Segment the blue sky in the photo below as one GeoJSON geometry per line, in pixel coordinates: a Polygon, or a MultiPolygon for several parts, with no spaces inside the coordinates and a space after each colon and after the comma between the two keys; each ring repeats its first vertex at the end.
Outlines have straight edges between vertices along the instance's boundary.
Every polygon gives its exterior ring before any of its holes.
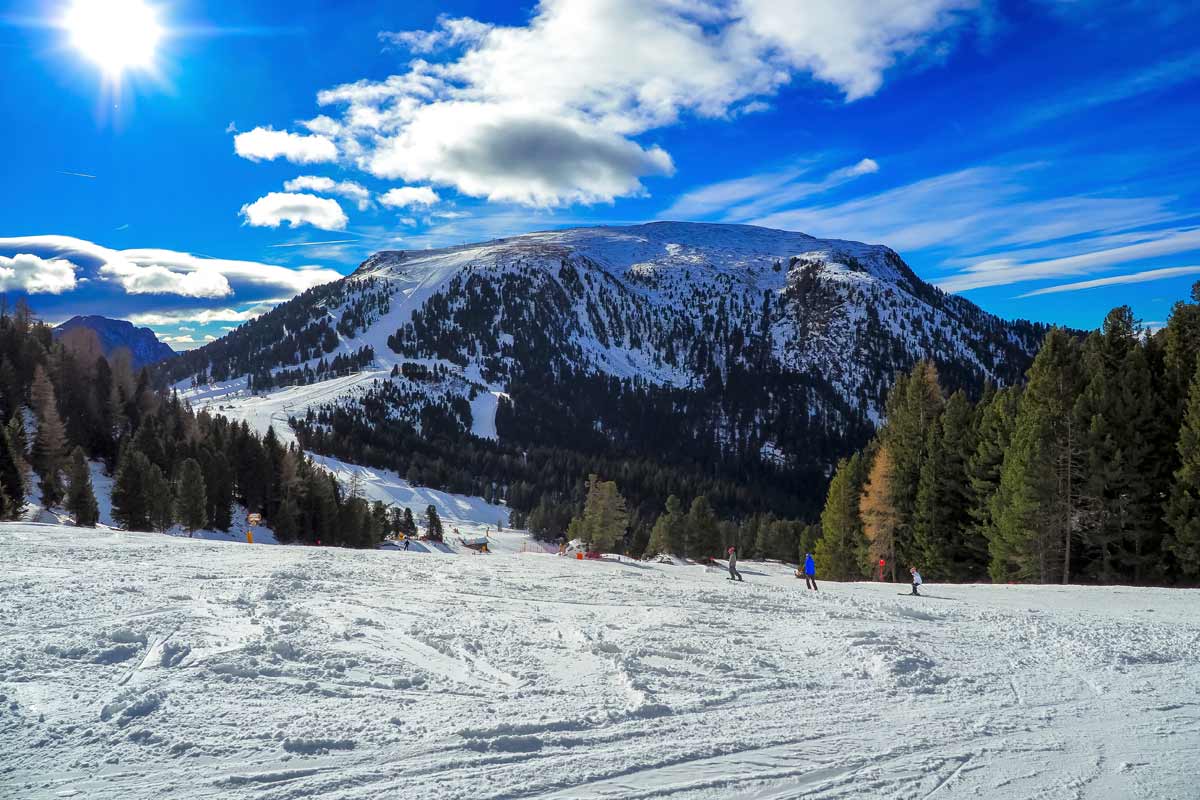
{"type": "MultiPolygon", "coordinates": [[[[5,201],[0,219],[0,289],[23,294],[50,320],[84,312],[126,317],[155,328],[178,348],[195,346],[298,291],[350,270],[375,249],[439,246],[568,225],[673,219],[743,222],[890,245],[923,277],[1002,315],[1092,328],[1114,304],[1129,303],[1144,322],[1157,326],[1200,276],[1200,12],[1194,3],[1081,0],[808,0],[544,0],[540,3],[462,2],[148,2],[163,32],[151,62],[116,73],[90,59],[66,19],[88,0],[33,0],[0,6],[5,201]]],[[[128,9],[142,0],[109,0],[128,9]]]]}

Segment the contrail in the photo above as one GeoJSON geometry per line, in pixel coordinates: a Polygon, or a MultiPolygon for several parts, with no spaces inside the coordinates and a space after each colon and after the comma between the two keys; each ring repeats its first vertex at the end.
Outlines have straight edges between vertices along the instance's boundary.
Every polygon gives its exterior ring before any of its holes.
{"type": "Polygon", "coordinates": [[[91,174],[69,171],[59,170],[57,171],[61,174],[80,177],[92,179],[95,179],[97,176],[91,174]]]}

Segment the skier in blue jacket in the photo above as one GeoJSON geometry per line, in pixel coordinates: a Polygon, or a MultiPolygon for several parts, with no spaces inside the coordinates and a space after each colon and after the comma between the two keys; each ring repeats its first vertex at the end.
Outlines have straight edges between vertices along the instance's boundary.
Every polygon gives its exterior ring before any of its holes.
{"type": "Polygon", "coordinates": [[[815,579],[815,563],[811,554],[806,552],[804,568],[806,584],[806,588],[816,591],[818,588],[815,579]]]}

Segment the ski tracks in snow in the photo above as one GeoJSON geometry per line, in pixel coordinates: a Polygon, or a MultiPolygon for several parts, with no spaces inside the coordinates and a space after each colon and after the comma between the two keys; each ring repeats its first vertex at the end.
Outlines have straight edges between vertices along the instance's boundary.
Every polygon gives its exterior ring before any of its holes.
{"type": "Polygon", "coordinates": [[[257,548],[149,535],[108,536],[45,526],[5,526],[0,530],[1,590],[12,612],[0,625],[0,739],[11,754],[0,766],[0,796],[136,799],[141,797],[371,800],[409,795],[438,800],[473,798],[864,798],[1185,798],[1192,789],[1191,765],[1200,755],[1200,678],[1193,668],[1200,594],[1181,591],[1080,589],[947,586],[942,593],[967,602],[932,604],[896,596],[892,585],[824,583],[819,594],[806,592],[784,567],[754,564],[755,580],[736,587],[696,566],[652,565],[642,569],[539,555],[435,558],[297,547],[257,548]]]}

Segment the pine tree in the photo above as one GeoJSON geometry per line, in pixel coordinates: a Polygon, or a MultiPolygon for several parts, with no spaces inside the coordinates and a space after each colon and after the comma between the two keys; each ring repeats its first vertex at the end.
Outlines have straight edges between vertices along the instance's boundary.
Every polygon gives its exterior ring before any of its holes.
{"type": "Polygon", "coordinates": [[[65,504],[66,510],[73,515],[76,525],[82,527],[95,527],[99,519],[99,510],[91,482],[90,470],[84,453],[81,447],[76,447],[72,453],[69,480],[69,487],[65,504]]]}
{"type": "Polygon", "coordinates": [[[590,550],[600,552],[611,552],[619,541],[625,536],[629,523],[629,516],[624,498],[620,494],[615,482],[602,480],[595,474],[589,476],[587,493],[583,510],[569,525],[569,536],[586,542],[590,550]]]}
{"type": "Polygon", "coordinates": [[[645,551],[645,556],[650,556],[662,554],[674,554],[681,540],[681,527],[684,521],[684,516],[679,498],[671,494],[666,500],[664,513],[658,517],[653,527],[648,545],[645,551]]]}
{"type": "Polygon", "coordinates": [[[176,481],[176,516],[183,529],[191,535],[197,530],[205,528],[209,522],[207,510],[208,509],[207,490],[202,469],[196,460],[188,457],[180,465],[176,481]]]}
{"type": "Polygon", "coordinates": [[[36,369],[30,395],[39,420],[33,447],[33,466],[39,477],[43,507],[50,508],[61,502],[64,493],[61,474],[66,453],[66,435],[64,426],[58,412],[54,389],[44,368],[40,364],[36,369]]]}
{"type": "Polygon", "coordinates": [[[113,516],[115,521],[126,529],[133,531],[146,531],[151,529],[150,510],[146,484],[151,465],[146,456],[128,444],[121,452],[112,490],[113,516]]]}
{"type": "Polygon", "coordinates": [[[887,566],[892,582],[896,580],[897,532],[900,527],[900,515],[893,500],[897,478],[889,445],[885,443],[878,448],[871,466],[859,503],[859,511],[863,524],[863,532],[869,544],[867,549],[868,565],[877,564],[882,558],[887,566]]]}
{"type": "Polygon", "coordinates": [[[866,543],[859,506],[864,480],[864,454],[856,453],[849,458],[840,460],[829,487],[820,525],[822,534],[814,555],[819,574],[834,580],[850,580],[862,577],[866,543]]]}
{"type": "Polygon", "coordinates": [[[1177,447],[1181,464],[1174,477],[1167,506],[1167,520],[1171,528],[1168,546],[1178,565],[1179,572],[1186,580],[1194,582],[1200,579],[1200,362],[1198,362],[1191,388],[1177,447]]]}
{"type": "Polygon", "coordinates": [[[443,527],[435,505],[429,504],[426,510],[426,536],[431,539],[438,542],[444,541],[443,527]]]}
{"type": "Polygon", "coordinates": [[[418,532],[414,517],[411,508],[404,507],[402,526],[399,530],[402,534],[411,538],[415,538],[418,532]]]}
{"type": "Polygon", "coordinates": [[[1000,486],[993,500],[994,535],[989,544],[990,560],[989,571],[994,581],[1029,580],[1045,583],[1070,580],[1082,439],[1072,413],[1079,392],[1078,347],[1073,337],[1057,327],[1049,333],[1029,372],[1029,380],[1021,399],[1013,439],[1005,457],[1000,486]]]}

